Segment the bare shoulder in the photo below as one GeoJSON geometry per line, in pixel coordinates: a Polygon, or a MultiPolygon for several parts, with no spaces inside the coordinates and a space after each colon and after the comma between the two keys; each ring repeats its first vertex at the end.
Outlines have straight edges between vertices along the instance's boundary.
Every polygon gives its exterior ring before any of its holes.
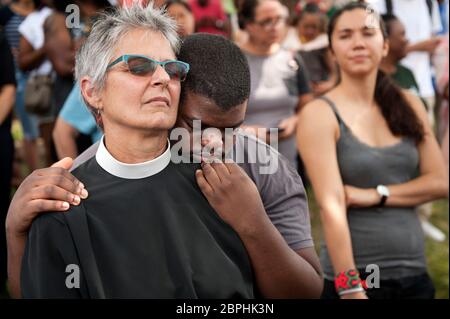
{"type": "Polygon", "coordinates": [[[302,127],[316,127],[324,128],[328,127],[334,129],[338,127],[338,123],[331,107],[325,100],[318,98],[310,102],[305,105],[300,112],[299,117],[299,122],[302,127]]]}
{"type": "Polygon", "coordinates": [[[44,23],[44,31],[45,33],[54,32],[59,29],[61,28],[65,28],[65,23],[66,19],[64,15],[58,12],[55,12],[48,16],[44,23]]]}
{"type": "Polygon", "coordinates": [[[402,92],[406,100],[410,106],[416,113],[420,114],[425,112],[425,108],[422,100],[416,95],[407,90],[402,89],[402,92]]]}

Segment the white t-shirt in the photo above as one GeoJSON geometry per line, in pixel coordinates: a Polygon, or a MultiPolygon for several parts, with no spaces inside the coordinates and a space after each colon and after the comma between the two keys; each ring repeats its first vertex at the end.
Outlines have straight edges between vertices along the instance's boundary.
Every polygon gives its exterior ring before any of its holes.
{"type": "MultiPolygon", "coordinates": [[[[19,31],[22,36],[28,41],[35,50],[42,48],[44,44],[44,33],[43,26],[45,21],[49,15],[51,15],[52,11],[49,7],[45,7],[38,11],[34,12],[28,15],[26,19],[23,21],[19,27],[19,31]]],[[[38,68],[33,70],[31,74],[34,75],[45,75],[50,74],[52,70],[52,66],[49,60],[46,58],[38,68]]]]}
{"type": "MultiPolygon", "coordinates": [[[[406,35],[411,44],[413,44],[430,38],[442,29],[442,25],[440,20],[439,9],[436,0],[433,1],[432,17],[430,17],[429,10],[425,0],[392,0],[393,14],[397,16],[404,25],[406,30],[406,35]]],[[[401,61],[404,65],[412,70],[419,87],[421,96],[426,98],[435,96],[432,82],[432,71],[430,59],[430,55],[426,52],[411,52],[401,61]]],[[[386,0],[371,0],[370,2],[376,10],[383,14],[387,12],[386,4],[386,0]]]]}

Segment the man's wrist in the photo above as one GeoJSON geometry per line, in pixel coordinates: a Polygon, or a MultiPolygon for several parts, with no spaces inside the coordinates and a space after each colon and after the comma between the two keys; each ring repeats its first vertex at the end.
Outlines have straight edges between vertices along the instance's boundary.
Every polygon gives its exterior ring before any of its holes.
{"type": "Polygon", "coordinates": [[[258,211],[254,213],[250,214],[246,218],[242,219],[239,223],[234,226],[232,225],[234,229],[239,235],[242,238],[255,239],[259,237],[261,233],[265,231],[272,225],[264,210],[260,212],[258,211]]]}
{"type": "Polygon", "coordinates": [[[9,239],[16,239],[14,240],[20,239],[27,238],[27,231],[24,232],[18,231],[17,227],[13,227],[15,226],[11,225],[12,223],[7,217],[5,223],[5,228],[6,238],[9,239]]]}

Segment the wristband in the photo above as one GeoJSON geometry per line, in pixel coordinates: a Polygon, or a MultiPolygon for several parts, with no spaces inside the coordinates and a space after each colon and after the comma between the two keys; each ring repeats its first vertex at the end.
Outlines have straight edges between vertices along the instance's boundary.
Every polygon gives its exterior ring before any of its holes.
{"type": "Polygon", "coordinates": [[[363,292],[365,291],[364,288],[360,287],[361,288],[357,288],[346,290],[341,291],[337,294],[340,296],[341,296],[357,292],[363,292]]]}
{"type": "Polygon", "coordinates": [[[351,268],[350,270],[343,272],[338,273],[335,278],[335,286],[336,292],[340,295],[347,294],[355,292],[364,291],[358,271],[351,268]]]}

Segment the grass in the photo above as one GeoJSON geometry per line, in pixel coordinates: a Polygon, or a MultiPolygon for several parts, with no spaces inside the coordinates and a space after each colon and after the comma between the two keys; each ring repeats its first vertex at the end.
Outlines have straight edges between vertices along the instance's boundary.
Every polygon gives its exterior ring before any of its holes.
{"type": "Polygon", "coordinates": [[[436,299],[449,299],[449,220],[449,211],[448,200],[442,200],[433,204],[433,214],[430,220],[431,222],[446,234],[446,240],[440,243],[427,239],[426,244],[426,253],[429,269],[429,271],[435,285],[436,291],[436,299]]]}
{"type": "MultiPolygon", "coordinates": [[[[446,234],[446,240],[443,242],[436,242],[427,238],[426,241],[426,256],[428,265],[429,273],[432,279],[436,289],[435,299],[449,299],[449,212],[448,199],[433,203],[433,213],[430,219],[431,223],[436,226],[446,234]]],[[[321,225],[318,207],[312,191],[309,187],[307,190],[309,201],[309,205],[311,217],[312,231],[318,253],[319,253],[319,246],[321,235],[321,225]]]]}

